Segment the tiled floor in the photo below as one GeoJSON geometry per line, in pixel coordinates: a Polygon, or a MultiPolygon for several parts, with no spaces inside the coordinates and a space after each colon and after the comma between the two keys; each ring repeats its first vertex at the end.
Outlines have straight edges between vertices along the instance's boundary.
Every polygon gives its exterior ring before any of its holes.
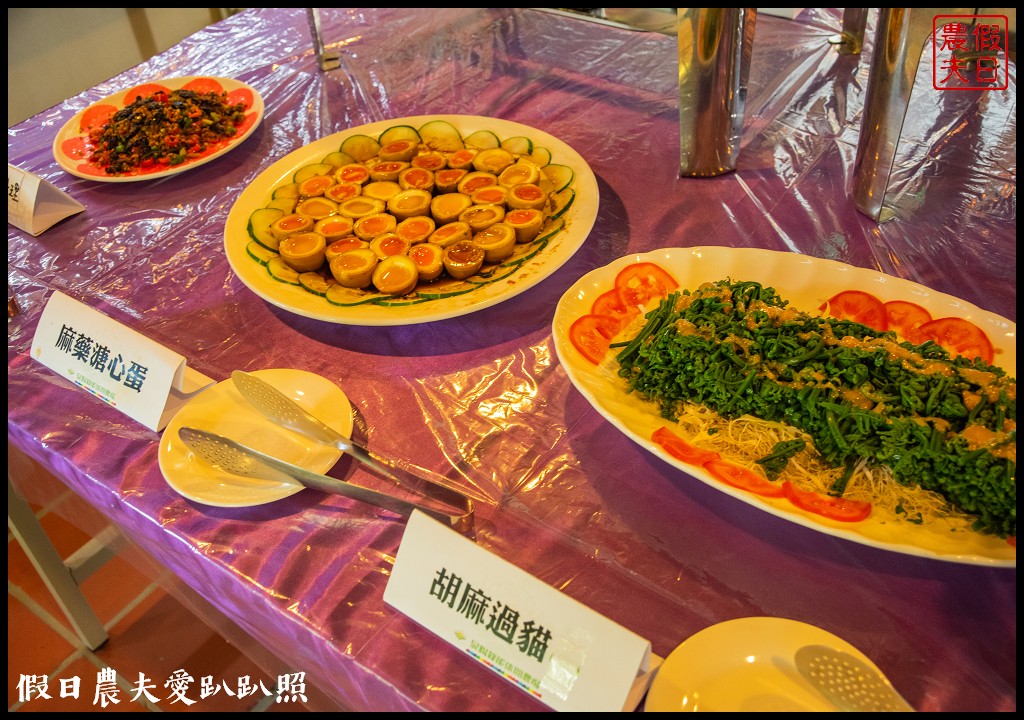
{"type": "MultiPolygon", "coordinates": [[[[8,531],[8,711],[40,712],[109,711],[259,712],[304,711],[302,704],[276,702],[276,678],[270,676],[119,553],[80,585],[86,597],[110,636],[108,642],[93,652],[84,647],[20,545],[8,531]],[[182,670],[194,679],[182,694],[194,703],[186,705],[166,682],[182,670]],[[103,705],[105,694],[96,694],[110,668],[116,673],[116,688],[110,694],[119,701],[103,705]],[[140,672],[150,680],[154,701],[133,699],[140,672]],[[26,676],[33,677],[49,698],[34,692],[25,697],[26,676]],[[208,677],[218,692],[203,692],[202,681],[208,677]],[[78,681],[77,698],[73,688],[76,677],[78,681]]],[[[32,506],[56,549],[66,557],[88,539],[84,533],[51,509],[32,506]]]]}

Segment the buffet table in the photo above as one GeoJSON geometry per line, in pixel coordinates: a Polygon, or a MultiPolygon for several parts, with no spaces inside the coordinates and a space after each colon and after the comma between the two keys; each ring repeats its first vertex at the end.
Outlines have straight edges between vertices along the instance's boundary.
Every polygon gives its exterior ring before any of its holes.
{"type": "MultiPolygon", "coordinates": [[[[338,69],[322,71],[313,50],[306,10],[255,8],[217,23],[133,69],[8,129],[9,162],[54,184],[87,208],[35,237],[9,226],[8,281],[22,312],[9,321],[8,440],[108,518],[122,534],[155,559],[262,653],[307,676],[339,709],[381,711],[540,711],[546,707],[399,613],[382,600],[406,521],[370,505],[310,490],[252,508],[215,508],[185,499],[168,485],[158,464],[160,437],[33,361],[28,350],[49,294],[57,289],[185,356],[190,367],[219,382],[236,370],[291,368],[322,375],[343,390],[354,408],[356,434],[378,452],[404,457],[446,478],[476,501],[475,543],[646,639],[661,658],[704,628],[736,618],[770,616],[807,622],[842,637],[872,659],[914,707],[923,711],[1016,711],[1016,568],[944,561],[855,543],[788,522],[700,482],[631,441],[588,404],[561,367],[552,342],[552,320],[562,294],[583,275],[632,253],[706,245],[786,251],[871,269],[957,297],[1016,323],[1015,65],[1008,90],[952,94],[933,89],[923,68],[912,98],[887,198],[896,219],[880,224],[856,211],[848,196],[871,50],[871,24],[863,55],[842,55],[827,41],[842,25],[841,10],[809,9],[794,20],[758,17],[737,171],[720,177],[679,179],[677,38],[528,9],[322,9],[324,43],[341,54],[338,69]],[[428,114],[488,115],[537,128],[575,148],[598,178],[599,210],[590,236],[563,266],[527,291],[478,312],[404,327],[326,323],[274,306],[242,284],[224,256],[224,224],[238,195],[274,161],[325,136],[367,123],[428,114]],[[261,125],[240,146],[204,166],[151,182],[103,183],[71,176],[56,164],[50,147],[59,128],[79,110],[123,88],[163,78],[194,75],[233,77],[259,90],[266,107],[261,125]]],[[[329,474],[373,485],[373,476],[345,457],[329,474]]],[[[30,501],[46,490],[14,478],[15,486],[30,501]]]]}

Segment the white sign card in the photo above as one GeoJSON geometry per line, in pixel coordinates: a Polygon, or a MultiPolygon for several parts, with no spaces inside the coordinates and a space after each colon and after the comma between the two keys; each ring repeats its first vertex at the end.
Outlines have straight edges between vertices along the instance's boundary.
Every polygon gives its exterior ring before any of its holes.
{"type": "Polygon", "coordinates": [[[160,431],[188,399],[215,381],[187,367],[185,358],[86,305],[55,290],[47,301],[34,336],[31,351],[32,357],[50,369],[154,431],[160,431]]]}
{"type": "Polygon", "coordinates": [[[631,711],[637,708],[653,676],[651,643],[597,613],[419,511],[412,512],[383,597],[386,602],[513,685],[558,711],[631,711]]]}
{"type": "Polygon", "coordinates": [[[58,222],[85,209],[83,205],[47,181],[32,173],[20,169],[8,163],[8,213],[9,223],[22,230],[36,236],[58,222]]]}

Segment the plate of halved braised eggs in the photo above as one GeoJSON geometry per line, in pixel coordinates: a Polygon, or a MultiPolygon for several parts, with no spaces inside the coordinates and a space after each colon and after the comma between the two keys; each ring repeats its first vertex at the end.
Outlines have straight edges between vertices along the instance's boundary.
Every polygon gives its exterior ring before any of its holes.
{"type": "Polygon", "coordinates": [[[228,214],[224,240],[229,264],[245,285],[264,300],[296,314],[333,323],[370,326],[416,324],[455,317],[490,307],[535,286],[567,262],[587,238],[596,219],[599,199],[596,178],[587,163],[571,146],[538,129],[502,119],[461,115],[407,117],[359,126],[312,142],[275,162],[244,189],[228,214]]]}

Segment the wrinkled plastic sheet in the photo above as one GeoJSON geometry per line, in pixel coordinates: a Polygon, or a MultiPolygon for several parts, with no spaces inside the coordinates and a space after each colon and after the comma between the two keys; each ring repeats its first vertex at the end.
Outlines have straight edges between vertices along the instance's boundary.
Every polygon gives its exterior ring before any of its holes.
{"type": "MultiPolygon", "coordinates": [[[[871,52],[872,15],[862,56],[842,56],[826,41],[841,29],[841,10],[810,9],[793,21],[758,17],[738,171],[720,178],[679,180],[676,38],[525,9],[321,9],[325,42],[341,55],[341,68],[325,73],[317,67],[305,9],[250,9],[211,26],[151,60],[9,129],[9,161],[67,191],[88,209],[34,238],[9,226],[8,279],[23,312],[9,323],[9,438],[177,578],[228,635],[300,671],[338,707],[368,710],[535,711],[544,707],[387,606],[382,598],[405,523],[376,508],[310,491],[247,510],[209,508],[180,497],[165,483],[157,464],[159,437],[49,372],[28,356],[32,336],[46,297],[58,288],[186,356],[190,366],[220,381],[236,369],[297,368],[320,374],[341,386],[356,408],[356,435],[381,452],[411,458],[477,498],[477,543],[644,637],[662,657],[699,630],[732,618],[766,615],[793,618],[828,629],[864,651],[918,710],[1016,710],[1016,570],[947,563],[861,546],[796,526],[724,495],[644,452],[593,410],[571,384],[553,352],[551,321],[559,297],[579,276],[629,253],[708,244],[792,251],[866,267],[926,285],[1016,321],[1016,189],[1015,64],[1007,91],[945,93],[932,89],[925,57],[912,96],[887,197],[898,218],[881,225],[856,211],[848,197],[871,52]],[[567,142],[585,158],[599,179],[601,208],[591,236],[566,265],[531,290],[477,314],[426,324],[391,328],[332,325],[279,310],[252,294],[231,271],[222,249],[223,224],[235,198],[268,164],[321,137],[372,121],[435,113],[495,116],[537,127],[567,142]],[[73,178],[58,167],[49,150],[55,133],[76,111],[124,87],[164,76],[227,75],[253,85],[266,101],[265,121],[243,145],[202,168],[154,182],[107,184],[73,178]]],[[[345,458],[329,474],[372,485],[375,479],[345,458]]],[[[22,482],[18,488],[29,500],[49,501],[44,483],[22,482]]]]}

